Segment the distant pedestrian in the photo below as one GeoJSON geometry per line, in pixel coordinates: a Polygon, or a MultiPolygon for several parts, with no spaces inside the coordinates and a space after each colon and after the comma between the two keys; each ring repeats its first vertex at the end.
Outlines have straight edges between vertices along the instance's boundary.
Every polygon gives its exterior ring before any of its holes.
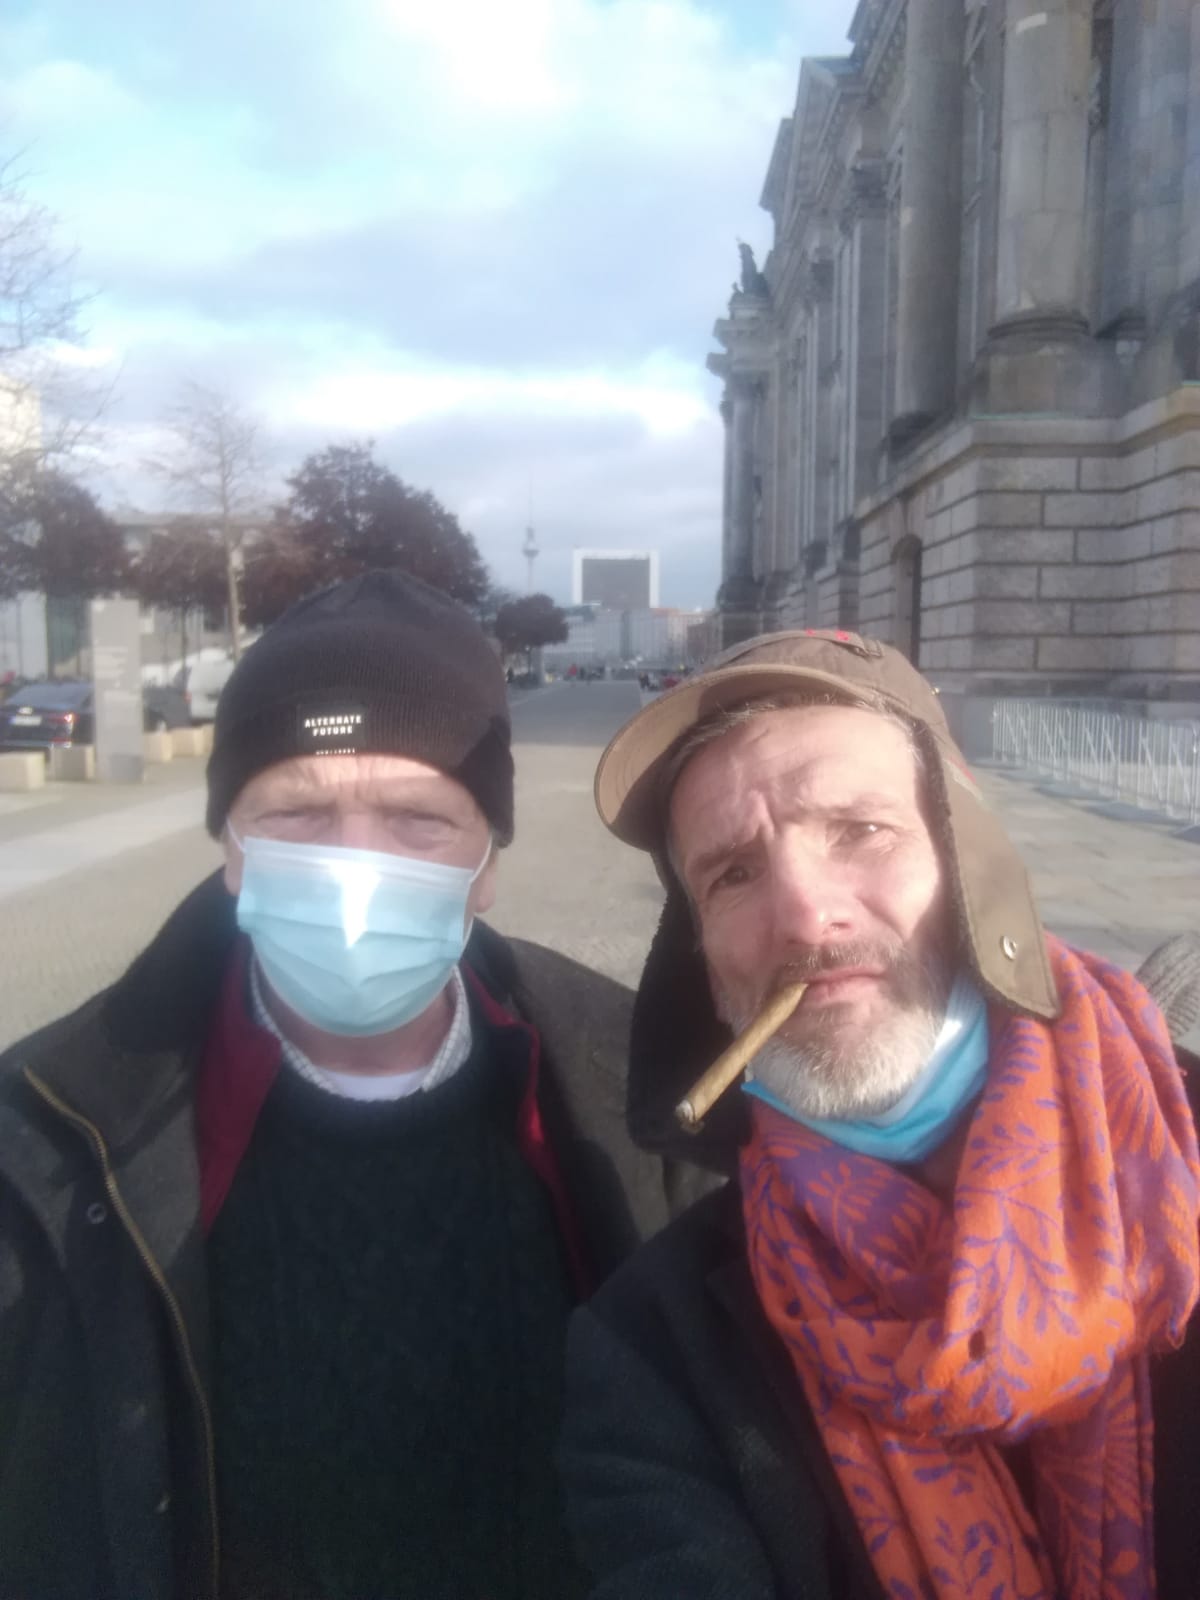
{"type": "Polygon", "coordinates": [[[513,774],[504,675],[488,640],[466,611],[420,582],[376,571],[299,603],[246,652],[219,699],[208,779],[208,827],[225,851],[225,868],[191,894],[120,982],[0,1059],[0,1596],[63,1600],[555,1600],[577,1592],[552,1456],[558,1422],[569,1309],[668,1217],[668,1168],[630,1145],[621,1120],[628,991],[546,948],[501,938],[479,920],[496,897],[497,853],[513,836],[513,774]]]}

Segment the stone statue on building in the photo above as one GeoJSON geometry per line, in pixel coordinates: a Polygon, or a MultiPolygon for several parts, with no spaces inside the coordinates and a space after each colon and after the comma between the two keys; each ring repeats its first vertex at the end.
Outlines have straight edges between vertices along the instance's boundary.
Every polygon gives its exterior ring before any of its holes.
{"type": "Polygon", "coordinates": [[[762,298],[766,298],[769,292],[767,281],[756,263],[752,247],[744,241],[738,240],[738,246],[741,262],[741,275],[738,287],[742,293],[762,298]]]}

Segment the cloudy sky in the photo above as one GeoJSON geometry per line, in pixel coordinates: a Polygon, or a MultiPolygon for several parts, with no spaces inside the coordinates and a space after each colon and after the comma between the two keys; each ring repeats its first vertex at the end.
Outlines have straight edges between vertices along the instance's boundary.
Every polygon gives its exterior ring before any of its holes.
{"type": "Polygon", "coordinates": [[[183,7],[152,0],[7,0],[0,26],[0,151],[20,151],[31,194],[54,209],[95,299],[87,312],[89,359],[119,377],[105,448],[104,499],[149,503],[154,495],[139,467],[182,378],[223,386],[265,420],[277,480],[330,439],[373,437],[386,464],[457,511],[501,582],[524,586],[520,550],[530,491],[541,546],[537,585],[566,600],[573,545],[658,547],[664,604],[710,604],[718,577],[721,430],[704,358],[737,267],[736,236],[765,247],[770,220],[756,206],[778,120],[791,109],[801,55],[842,52],[852,0],[279,0],[211,0],[183,7]]]}

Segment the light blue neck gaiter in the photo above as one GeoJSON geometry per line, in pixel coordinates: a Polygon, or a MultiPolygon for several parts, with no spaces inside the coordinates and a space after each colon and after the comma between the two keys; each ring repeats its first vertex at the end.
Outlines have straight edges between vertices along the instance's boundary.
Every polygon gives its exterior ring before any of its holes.
{"type": "Polygon", "coordinates": [[[747,1080],[743,1090],[834,1142],[852,1150],[894,1164],[918,1162],[930,1155],[949,1135],[965,1111],[983,1090],[987,1076],[988,1042],[987,1009],[982,993],[965,973],[957,976],[949,997],[945,1019],[926,1066],[896,1105],[878,1116],[848,1120],[812,1118],[799,1114],[759,1083],[747,1080]]]}

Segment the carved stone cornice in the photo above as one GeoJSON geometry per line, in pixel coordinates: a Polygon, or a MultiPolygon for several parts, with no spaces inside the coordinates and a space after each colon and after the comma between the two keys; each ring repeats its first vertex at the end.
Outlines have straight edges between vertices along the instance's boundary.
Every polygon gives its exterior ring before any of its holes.
{"type": "Polygon", "coordinates": [[[867,103],[878,106],[886,100],[902,76],[907,32],[907,0],[886,0],[880,7],[877,24],[864,55],[862,71],[867,103]]]}
{"type": "Polygon", "coordinates": [[[860,158],[849,168],[839,220],[842,231],[848,234],[860,219],[883,215],[886,210],[888,197],[886,164],[881,158],[860,158]]]}
{"type": "Polygon", "coordinates": [[[845,179],[845,165],[838,155],[830,154],[824,162],[816,187],[816,198],[818,206],[827,213],[833,209],[839,192],[845,179]]]}

